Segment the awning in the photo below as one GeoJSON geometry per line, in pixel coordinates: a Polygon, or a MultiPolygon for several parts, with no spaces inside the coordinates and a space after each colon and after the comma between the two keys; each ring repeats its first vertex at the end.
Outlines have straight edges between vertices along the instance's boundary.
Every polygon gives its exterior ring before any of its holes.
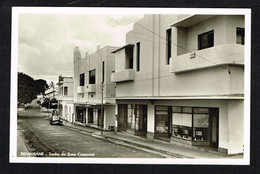
{"type": "Polygon", "coordinates": [[[110,53],[115,53],[119,51],[120,50],[127,48],[131,48],[134,47],[134,44],[128,44],[124,46],[119,48],[116,50],[115,50],[112,52],[110,53]]]}
{"type": "Polygon", "coordinates": [[[230,95],[210,95],[192,96],[134,96],[118,97],[114,98],[117,100],[123,99],[121,100],[136,100],[140,99],[155,100],[190,100],[207,99],[225,99],[223,100],[230,99],[238,99],[242,100],[244,99],[244,95],[242,94],[234,94],[230,95]]]}
{"type": "Polygon", "coordinates": [[[191,15],[187,17],[180,20],[175,23],[171,24],[170,27],[189,27],[194,25],[198,23],[208,19],[214,16],[217,16],[215,15],[191,15]]]}

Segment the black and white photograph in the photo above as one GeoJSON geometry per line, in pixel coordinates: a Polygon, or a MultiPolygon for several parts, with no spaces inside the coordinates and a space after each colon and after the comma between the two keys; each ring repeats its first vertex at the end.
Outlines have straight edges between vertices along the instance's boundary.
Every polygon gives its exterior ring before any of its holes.
{"type": "Polygon", "coordinates": [[[12,14],[11,98],[10,117],[10,163],[87,163],[110,164],[223,164],[250,165],[250,117],[251,19],[251,9],[228,9],[221,8],[209,10],[202,8],[91,8],[33,7],[12,7],[12,14]]]}

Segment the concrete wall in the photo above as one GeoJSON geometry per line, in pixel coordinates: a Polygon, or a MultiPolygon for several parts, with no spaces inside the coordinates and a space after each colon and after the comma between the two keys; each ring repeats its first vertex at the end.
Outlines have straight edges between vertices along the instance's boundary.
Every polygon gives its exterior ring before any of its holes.
{"type": "Polygon", "coordinates": [[[115,107],[116,109],[115,105],[111,105],[113,106],[105,106],[104,111],[105,109],[104,116],[104,129],[107,130],[109,129],[109,126],[115,126],[115,107]]]}
{"type": "Polygon", "coordinates": [[[243,153],[244,133],[244,112],[243,107],[244,103],[242,100],[236,101],[238,100],[228,101],[228,143],[228,154],[230,154],[243,153]]]}

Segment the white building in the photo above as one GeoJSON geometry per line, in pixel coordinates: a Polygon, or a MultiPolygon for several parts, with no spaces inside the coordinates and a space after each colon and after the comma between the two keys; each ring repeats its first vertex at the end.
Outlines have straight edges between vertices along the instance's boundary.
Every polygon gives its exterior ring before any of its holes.
{"type": "Polygon", "coordinates": [[[114,70],[115,65],[114,60],[114,56],[111,52],[117,48],[108,46],[109,47],[101,48],[98,46],[96,52],[90,55],[87,52],[86,57],[82,58],[79,48],[77,46],[74,50],[74,91],[75,123],[80,125],[94,127],[99,128],[105,130],[110,130],[114,128],[115,121],[115,99],[110,99],[115,97],[115,84],[111,82],[110,78],[111,74],[114,70]]]}
{"type": "Polygon", "coordinates": [[[74,87],[74,79],[71,77],[67,77],[59,76],[59,82],[57,83],[58,87],[58,94],[57,96],[59,113],[62,117],[65,120],[71,123],[75,122],[74,121],[73,114],[74,116],[73,98],[74,91],[73,93],[74,87]]]}
{"type": "Polygon", "coordinates": [[[193,145],[209,146],[227,154],[243,153],[244,125],[244,56],[244,16],[234,15],[155,15],[145,15],[143,19],[135,24],[133,30],[126,34],[126,45],[114,51],[115,55],[115,72],[111,76],[111,81],[116,83],[116,99],[117,131],[126,132],[139,136],[171,142],[178,142],[193,145]]]}

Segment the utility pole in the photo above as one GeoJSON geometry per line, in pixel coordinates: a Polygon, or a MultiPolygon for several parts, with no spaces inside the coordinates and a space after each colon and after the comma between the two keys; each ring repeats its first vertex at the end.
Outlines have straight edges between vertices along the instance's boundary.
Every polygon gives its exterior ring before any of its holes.
{"type": "Polygon", "coordinates": [[[103,89],[104,85],[102,81],[101,83],[101,115],[102,121],[101,130],[101,134],[103,137],[103,133],[104,121],[103,107],[103,89]]]}

